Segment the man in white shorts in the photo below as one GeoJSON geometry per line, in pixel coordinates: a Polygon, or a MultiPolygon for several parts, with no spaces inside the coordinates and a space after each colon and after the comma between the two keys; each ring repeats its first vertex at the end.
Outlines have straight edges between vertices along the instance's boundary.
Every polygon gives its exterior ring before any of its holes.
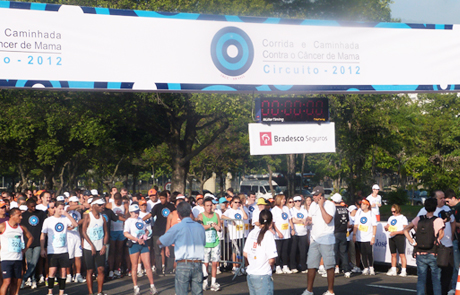
{"type": "MultiPolygon", "coordinates": [[[[78,226],[67,232],[67,239],[69,254],[69,259],[74,261],[76,274],[72,281],[81,283],[86,281],[81,274],[81,262],[82,252],[81,239],[78,226]]],[[[80,227],[82,222],[81,213],[78,209],[80,208],[79,202],[79,198],[75,196],[69,197],[69,205],[65,209],[74,219],[80,227]]],[[[67,271],[67,276],[66,283],[70,283],[72,280],[71,274],[71,270],[69,267],[67,271]]]]}

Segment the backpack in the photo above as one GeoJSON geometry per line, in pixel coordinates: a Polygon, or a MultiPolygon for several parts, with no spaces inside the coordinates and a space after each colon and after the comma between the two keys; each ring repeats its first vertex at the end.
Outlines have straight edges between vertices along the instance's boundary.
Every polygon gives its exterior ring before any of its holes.
{"type": "Polygon", "coordinates": [[[417,250],[420,252],[428,252],[435,253],[437,244],[437,237],[435,236],[433,223],[439,217],[434,216],[429,218],[425,215],[420,217],[417,227],[416,234],[417,250]]]}

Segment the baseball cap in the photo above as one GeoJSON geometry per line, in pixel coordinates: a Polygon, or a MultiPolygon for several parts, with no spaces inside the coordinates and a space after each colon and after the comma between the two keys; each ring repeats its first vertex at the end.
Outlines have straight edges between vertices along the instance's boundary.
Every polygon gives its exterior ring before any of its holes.
{"type": "Polygon", "coordinates": [[[6,203],[4,201],[0,201],[0,207],[6,206],[6,203]]]}
{"type": "Polygon", "coordinates": [[[295,196],[293,199],[293,201],[302,201],[302,197],[300,196],[295,196]]]}
{"type": "Polygon", "coordinates": [[[312,194],[313,195],[323,194],[324,196],[324,188],[321,186],[317,186],[313,189],[312,194]]]}
{"type": "Polygon", "coordinates": [[[19,205],[19,210],[23,211],[27,211],[28,209],[29,208],[25,205],[21,205],[20,207],[19,205]]]}
{"type": "Polygon", "coordinates": [[[85,190],[83,194],[85,196],[91,196],[91,194],[92,196],[91,191],[87,190],[85,190]]]}
{"type": "Polygon", "coordinates": [[[372,186],[373,191],[375,189],[380,190],[380,189],[379,185],[375,184],[372,186]]]}
{"type": "Polygon", "coordinates": [[[73,196],[69,198],[69,202],[79,202],[79,198],[77,196],[73,196]]]}
{"type": "Polygon", "coordinates": [[[184,199],[185,201],[185,196],[181,194],[177,196],[176,199],[176,200],[180,199],[184,199]]]}
{"type": "Polygon", "coordinates": [[[143,199],[142,198],[139,202],[139,206],[142,205],[147,204],[147,201],[143,199]]]}
{"type": "Polygon", "coordinates": [[[269,198],[268,200],[270,203],[275,201],[274,200],[273,198],[269,198]]]}
{"type": "Polygon", "coordinates": [[[148,192],[149,197],[151,195],[156,195],[157,193],[158,192],[154,189],[150,189],[148,192]]]}
{"type": "Polygon", "coordinates": [[[62,195],[60,195],[56,197],[56,201],[65,201],[65,197],[62,195]]]}
{"type": "Polygon", "coordinates": [[[134,205],[130,205],[129,208],[129,212],[133,212],[140,211],[140,209],[138,205],[136,204],[132,204],[134,205]]]}
{"type": "Polygon", "coordinates": [[[357,207],[354,205],[349,206],[347,209],[350,213],[351,212],[355,210],[357,210],[357,207]]]}
{"type": "Polygon", "coordinates": [[[100,198],[101,199],[98,199],[91,203],[91,205],[101,205],[105,204],[105,203],[104,199],[100,198]]]}
{"type": "Polygon", "coordinates": [[[91,204],[91,203],[93,199],[94,198],[89,198],[87,202],[89,203],[87,204],[91,204]]]}
{"type": "Polygon", "coordinates": [[[260,197],[257,201],[257,205],[267,205],[267,203],[265,199],[261,197],[261,199],[260,197]]]}
{"type": "Polygon", "coordinates": [[[212,200],[213,205],[214,204],[218,204],[218,202],[214,197],[212,200]]]}
{"type": "Polygon", "coordinates": [[[203,199],[203,195],[199,194],[198,196],[197,194],[196,200],[201,199],[203,199]]]}
{"type": "Polygon", "coordinates": [[[219,200],[219,202],[220,204],[228,202],[226,198],[225,197],[221,197],[219,200]]]}
{"type": "Polygon", "coordinates": [[[94,190],[91,190],[91,194],[94,196],[97,196],[98,195],[98,191],[96,189],[92,189],[94,190]]]}
{"type": "Polygon", "coordinates": [[[342,197],[339,193],[335,193],[331,198],[332,201],[336,203],[340,203],[342,201],[342,197]]]}
{"type": "Polygon", "coordinates": [[[68,192],[64,192],[64,196],[67,198],[70,197],[70,193],[68,192]]]}

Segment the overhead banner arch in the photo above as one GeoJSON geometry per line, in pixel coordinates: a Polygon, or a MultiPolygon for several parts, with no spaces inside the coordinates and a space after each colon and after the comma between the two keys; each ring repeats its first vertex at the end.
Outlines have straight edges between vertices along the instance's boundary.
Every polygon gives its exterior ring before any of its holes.
{"type": "Polygon", "coordinates": [[[333,21],[247,17],[126,10],[33,3],[0,1],[0,88],[39,88],[77,90],[188,92],[343,93],[434,92],[460,91],[460,25],[343,22],[333,21]]]}

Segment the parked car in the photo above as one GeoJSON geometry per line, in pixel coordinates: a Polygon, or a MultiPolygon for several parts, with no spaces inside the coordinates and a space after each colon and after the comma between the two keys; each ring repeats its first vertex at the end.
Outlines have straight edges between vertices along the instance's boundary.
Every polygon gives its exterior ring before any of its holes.
{"type": "Polygon", "coordinates": [[[406,190],[410,202],[412,203],[412,200],[415,205],[417,205],[422,206],[427,198],[428,198],[428,192],[424,190],[421,191],[417,190],[414,191],[410,190],[406,190]]]}

